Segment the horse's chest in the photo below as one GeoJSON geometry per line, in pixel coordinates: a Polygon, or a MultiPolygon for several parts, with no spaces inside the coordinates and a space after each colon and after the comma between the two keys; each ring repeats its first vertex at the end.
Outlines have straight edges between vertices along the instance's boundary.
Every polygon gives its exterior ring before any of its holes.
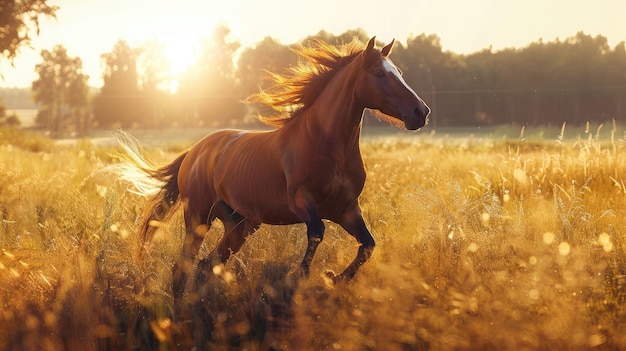
{"type": "Polygon", "coordinates": [[[327,173],[325,179],[318,185],[320,188],[320,194],[318,201],[322,204],[335,204],[339,205],[353,202],[360,194],[364,186],[365,180],[365,172],[360,170],[346,170],[336,169],[331,172],[327,173]]]}

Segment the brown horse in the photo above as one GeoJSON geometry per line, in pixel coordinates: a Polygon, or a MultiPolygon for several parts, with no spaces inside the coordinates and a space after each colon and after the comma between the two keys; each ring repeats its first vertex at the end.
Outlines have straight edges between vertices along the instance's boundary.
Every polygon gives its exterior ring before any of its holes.
{"type": "Polygon", "coordinates": [[[183,204],[186,230],[182,253],[173,267],[173,289],[175,300],[179,301],[192,274],[197,253],[212,222],[217,218],[224,223],[224,235],[209,256],[199,261],[194,279],[194,289],[202,288],[215,265],[223,263],[244,244],[246,238],[263,223],[278,225],[305,223],[307,228],[308,245],[299,269],[302,276],[308,276],[313,256],[324,235],[324,219],[338,223],[360,243],[356,258],[335,280],[352,278],[360,267],[371,256],[375,243],[362,217],[359,196],[365,184],[366,175],[359,145],[362,117],[365,108],[379,110],[390,122],[397,121],[412,131],[426,125],[430,110],[420,97],[407,85],[398,69],[388,57],[394,41],[380,50],[375,49],[373,37],[366,46],[357,41],[341,46],[333,46],[320,42],[294,50],[305,61],[285,75],[272,75],[275,85],[267,91],[254,95],[251,99],[268,104],[285,115],[261,120],[279,127],[273,131],[257,132],[222,130],[208,135],[168,165],[158,168],[147,162],[134,146],[123,142],[129,160],[146,175],[159,182],[159,191],[144,220],[142,231],[144,240],[151,238],[156,229],[155,222],[163,220],[177,201],[183,204]]]}

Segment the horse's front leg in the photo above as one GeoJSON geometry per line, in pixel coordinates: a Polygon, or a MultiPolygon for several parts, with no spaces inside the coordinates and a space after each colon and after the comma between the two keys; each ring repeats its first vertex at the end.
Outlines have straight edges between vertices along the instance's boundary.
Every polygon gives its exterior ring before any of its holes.
{"type": "Polygon", "coordinates": [[[358,204],[355,208],[345,213],[338,222],[345,230],[355,238],[360,245],[356,257],[346,269],[339,275],[332,277],[334,282],[341,280],[351,280],[359,269],[371,256],[375,246],[375,242],[364,221],[358,204]]]}
{"type": "Polygon", "coordinates": [[[321,219],[315,213],[315,217],[306,223],[307,229],[307,234],[308,242],[306,251],[303,259],[300,266],[300,274],[305,277],[308,277],[310,274],[310,266],[318,246],[323,239],[325,227],[321,219]]]}
{"type": "Polygon", "coordinates": [[[300,266],[299,272],[301,276],[308,277],[310,274],[310,266],[318,246],[324,238],[325,227],[317,212],[315,204],[312,198],[307,192],[302,191],[296,193],[289,205],[291,210],[307,225],[307,235],[308,241],[306,251],[300,266]]]}

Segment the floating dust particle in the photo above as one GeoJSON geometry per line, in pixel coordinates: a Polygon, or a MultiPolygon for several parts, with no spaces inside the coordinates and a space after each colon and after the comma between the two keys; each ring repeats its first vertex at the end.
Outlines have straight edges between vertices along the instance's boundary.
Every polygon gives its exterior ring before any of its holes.
{"type": "Polygon", "coordinates": [[[215,265],[212,269],[212,271],[214,275],[219,276],[223,273],[223,265],[219,264],[220,265],[215,265]]]}
{"type": "Polygon", "coordinates": [[[538,260],[536,256],[530,256],[528,262],[529,260],[529,264],[534,265],[536,265],[538,262],[538,260]]]}
{"type": "Polygon", "coordinates": [[[490,217],[489,213],[485,212],[481,214],[481,220],[483,225],[485,226],[489,226],[490,217]]]}
{"type": "Polygon", "coordinates": [[[604,232],[599,235],[598,241],[599,243],[603,248],[606,253],[611,252],[613,248],[613,244],[611,241],[610,235],[608,233],[604,232]]]}
{"type": "Polygon", "coordinates": [[[234,330],[235,328],[235,333],[239,335],[247,335],[251,328],[250,324],[246,321],[243,321],[236,324],[234,330]]]}
{"type": "Polygon", "coordinates": [[[539,298],[539,291],[536,289],[531,289],[528,294],[529,298],[533,300],[538,300],[539,298]]]}
{"type": "Polygon", "coordinates": [[[477,252],[478,248],[478,245],[476,243],[472,242],[473,243],[470,243],[468,247],[468,251],[472,252],[473,253],[477,252]]]}
{"type": "Polygon", "coordinates": [[[551,232],[545,232],[543,235],[543,240],[546,245],[551,245],[555,240],[555,234],[551,232]]]}
{"type": "Polygon", "coordinates": [[[566,256],[569,255],[571,249],[569,243],[565,242],[561,242],[558,247],[559,254],[562,256],[566,256]]]}
{"type": "Polygon", "coordinates": [[[118,231],[118,225],[116,224],[112,224],[109,229],[110,229],[110,231],[114,233],[118,231]]]}
{"type": "Polygon", "coordinates": [[[520,168],[515,168],[513,174],[514,179],[518,182],[523,186],[529,185],[528,184],[528,178],[526,173],[525,170],[524,170],[520,168]]]}
{"type": "Polygon", "coordinates": [[[105,198],[108,190],[106,186],[96,185],[96,191],[101,198],[105,198]]]}
{"type": "Polygon", "coordinates": [[[168,342],[171,338],[171,320],[168,318],[163,318],[156,321],[151,321],[150,324],[155,335],[157,339],[161,342],[168,342]]]}
{"type": "Polygon", "coordinates": [[[38,329],[40,323],[38,318],[37,317],[32,315],[28,315],[25,319],[25,325],[27,326],[28,330],[32,330],[31,331],[38,329]]]}
{"type": "Polygon", "coordinates": [[[226,283],[230,283],[234,281],[235,279],[234,275],[230,272],[229,273],[228,271],[223,274],[223,278],[226,283]]]}
{"type": "Polygon", "coordinates": [[[45,313],[43,319],[44,323],[49,327],[54,327],[57,325],[58,319],[58,318],[55,313],[49,312],[49,311],[45,313]]]}
{"type": "MultiPolygon", "coordinates": [[[[208,225],[204,224],[200,224],[202,225],[197,226],[194,230],[195,233],[201,236],[205,236],[209,229],[208,225]]],[[[162,225],[161,222],[156,221],[158,224],[154,226],[160,226],[162,225]]],[[[151,222],[150,225],[153,225],[151,222]]]]}
{"type": "Polygon", "coordinates": [[[475,297],[473,296],[468,299],[468,310],[472,313],[477,313],[478,311],[478,299],[475,297]]]}
{"type": "Polygon", "coordinates": [[[606,243],[610,242],[610,237],[608,233],[604,232],[600,234],[598,240],[601,245],[605,245],[606,243]]]}
{"type": "Polygon", "coordinates": [[[122,239],[126,239],[129,235],[129,234],[128,230],[124,229],[123,229],[119,231],[119,234],[122,239]]]}

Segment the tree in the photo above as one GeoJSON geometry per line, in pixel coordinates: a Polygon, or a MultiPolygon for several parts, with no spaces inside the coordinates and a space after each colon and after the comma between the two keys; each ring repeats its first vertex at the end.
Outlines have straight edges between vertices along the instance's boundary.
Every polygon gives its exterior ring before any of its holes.
{"type": "MultiPolygon", "coordinates": [[[[273,72],[278,73],[297,63],[297,56],[292,52],[288,46],[282,44],[270,37],[266,38],[253,47],[247,48],[241,54],[237,66],[237,75],[240,80],[240,96],[247,97],[254,93],[258,92],[260,88],[268,88],[267,83],[268,72],[273,72]]],[[[274,113],[270,107],[262,106],[255,106],[260,109],[259,114],[274,113]]]]}
{"type": "Polygon", "coordinates": [[[321,40],[330,44],[339,45],[349,43],[356,39],[360,40],[361,42],[366,43],[370,38],[366,32],[363,29],[359,28],[357,29],[347,30],[347,31],[339,35],[338,36],[327,32],[323,30],[314,35],[306,37],[303,41],[305,43],[312,40],[321,40]]]}
{"type": "Polygon", "coordinates": [[[465,95],[455,100],[440,101],[441,96],[436,94],[436,91],[446,91],[459,89],[465,85],[464,79],[466,72],[466,67],[462,57],[448,51],[443,51],[439,36],[432,34],[428,35],[422,34],[408,38],[406,48],[399,43],[394,45],[392,59],[402,72],[407,83],[422,97],[430,104],[433,111],[431,121],[432,125],[445,125],[459,116],[451,112],[452,108],[459,110],[459,106],[470,103],[465,95]]]}
{"type": "Polygon", "coordinates": [[[160,43],[157,41],[151,41],[146,43],[137,49],[138,75],[139,83],[141,90],[148,91],[159,90],[165,87],[161,86],[171,77],[169,73],[170,69],[170,64],[167,59],[164,44],[160,43]]]}
{"type": "Polygon", "coordinates": [[[38,36],[40,31],[39,24],[40,19],[44,17],[56,18],[56,13],[58,6],[49,5],[47,0],[31,0],[27,1],[13,0],[5,0],[0,3],[0,56],[3,56],[11,61],[15,58],[19,51],[19,48],[30,43],[32,30],[33,28],[38,36]]]}
{"type": "Polygon", "coordinates": [[[58,137],[65,131],[70,131],[73,126],[75,133],[81,134],[85,132],[88,124],[87,104],[88,88],[87,82],[88,76],[82,73],[82,62],[80,58],[68,56],[66,49],[60,45],[56,45],[52,51],[42,50],[41,54],[43,62],[35,66],[35,71],[40,77],[32,83],[32,89],[34,100],[42,106],[38,113],[36,123],[50,131],[53,137],[58,137]]]}
{"type": "Polygon", "coordinates": [[[170,64],[167,59],[164,45],[156,41],[152,41],[145,44],[138,49],[138,66],[139,70],[138,75],[141,99],[141,106],[138,108],[146,113],[143,119],[145,125],[155,127],[165,126],[168,119],[169,102],[171,101],[169,94],[164,90],[170,88],[165,84],[172,79],[170,72],[170,64]]]}
{"type": "Polygon", "coordinates": [[[120,126],[126,128],[142,123],[147,117],[144,110],[145,104],[142,104],[142,98],[139,87],[139,77],[137,69],[137,61],[140,51],[131,47],[123,40],[119,40],[115,45],[112,52],[102,55],[104,84],[99,95],[95,97],[93,104],[94,119],[100,127],[120,126]]]}
{"type": "Polygon", "coordinates": [[[600,121],[623,118],[624,91],[626,87],[625,57],[620,54],[620,44],[611,50],[605,37],[599,36],[593,37],[580,32],[576,36],[550,42],[539,40],[519,49],[508,48],[498,52],[486,50],[468,55],[464,59],[467,65],[466,79],[472,80],[477,88],[474,94],[480,110],[493,117],[493,124],[511,123],[524,124],[553,124],[560,125],[565,121],[571,124],[580,125],[590,120],[600,121]]]}

